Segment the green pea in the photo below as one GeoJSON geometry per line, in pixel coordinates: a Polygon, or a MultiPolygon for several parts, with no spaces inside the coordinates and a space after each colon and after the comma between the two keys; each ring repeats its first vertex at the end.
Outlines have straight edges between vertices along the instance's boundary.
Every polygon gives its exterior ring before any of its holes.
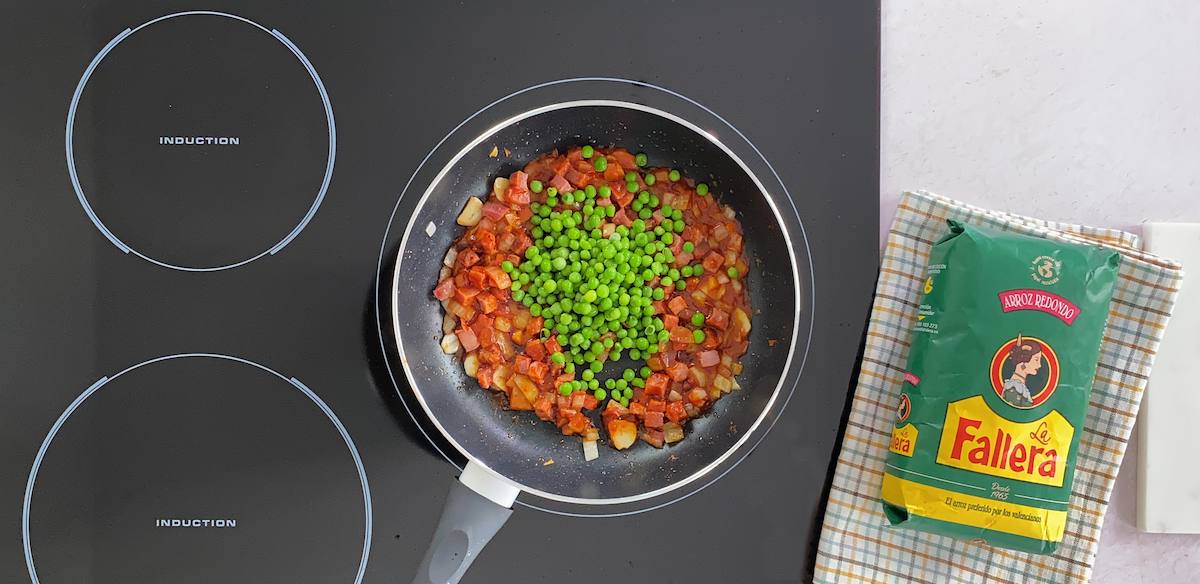
{"type": "Polygon", "coordinates": [[[607,391],[604,389],[596,389],[593,394],[593,395],[597,400],[602,401],[608,397],[607,391]]]}
{"type": "Polygon", "coordinates": [[[699,311],[697,311],[692,314],[691,321],[694,326],[699,327],[703,326],[705,322],[704,314],[699,311]]]}
{"type": "Polygon", "coordinates": [[[604,157],[597,157],[593,163],[594,168],[596,172],[604,172],[607,168],[607,159],[604,157]]]}
{"type": "Polygon", "coordinates": [[[694,342],[698,344],[703,342],[706,336],[703,330],[694,330],[693,333],[693,338],[694,342]]]}
{"type": "Polygon", "coordinates": [[[645,184],[650,185],[654,185],[656,178],[653,173],[645,173],[644,180],[645,184]]]}
{"type": "Polygon", "coordinates": [[[583,158],[591,158],[594,153],[593,147],[589,145],[586,145],[581,148],[581,154],[583,158]]]}
{"type": "Polygon", "coordinates": [[[543,190],[543,185],[541,181],[537,180],[534,180],[529,183],[529,189],[534,193],[541,193],[543,190]]]}
{"type": "Polygon", "coordinates": [[[639,167],[644,167],[648,162],[648,156],[644,153],[637,153],[635,156],[635,164],[639,167]]]}
{"type": "Polygon", "coordinates": [[[707,196],[709,193],[709,186],[705,183],[699,183],[696,187],[696,193],[701,196],[707,196]]]}
{"type": "Polygon", "coordinates": [[[669,180],[673,182],[677,182],[682,177],[679,171],[675,169],[669,170],[668,176],[669,180]]]}
{"type": "Polygon", "coordinates": [[[682,250],[687,253],[692,253],[695,248],[694,243],[689,241],[685,241],[682,247],[682,250]]]}

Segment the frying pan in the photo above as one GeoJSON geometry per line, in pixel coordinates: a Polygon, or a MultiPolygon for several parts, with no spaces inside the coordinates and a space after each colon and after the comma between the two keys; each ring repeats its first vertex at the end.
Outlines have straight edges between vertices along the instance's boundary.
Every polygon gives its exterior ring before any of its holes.
{"type": "Polygon", "coordinates": [[[777,416],[807,349],[809,331],[800,329],[811,290],[808,250],[797,218],[785,221],[780,209],[785,194],[768,190],[745,162],[713,134],[673,113],[630,100],[584,99],[545,104],[515,114],[486,129],[458,151],[433,178],[409,214],[391,278],[390,315],[396,350],[411,392],[430,424],[468,461],[445,502],[441,519],[414,583],[457,582],[480,551],[505,522],[522,491],[538,499],[585,506],[618,506],[666,496],[693,483],[708,480],[744,447],[750,448],[777,416]],[[562,436],[552,424],[541,423],[529,412],[509,412],[465,374],[460,361],[439,349],[443,311],[432,295],[446,250],[462,230],[454,223],[467,197],[488,192],[493,178],[509,174],[540,153],[586,143],[647,152],[651,164],[679,168],[687,176],[709,181],[719,199],[733,207],[743,225],[750,267],[747,286],[755,315],[739,389],[721,399],[709,414],[688,424],[684,441],[659,450],[640,442],[624,452],[605,447],[602,439],[600,459],[584,462],[578,438],[562,436]],[[508,150],[508,157],[488,155],[494,145],[508,150]]]}

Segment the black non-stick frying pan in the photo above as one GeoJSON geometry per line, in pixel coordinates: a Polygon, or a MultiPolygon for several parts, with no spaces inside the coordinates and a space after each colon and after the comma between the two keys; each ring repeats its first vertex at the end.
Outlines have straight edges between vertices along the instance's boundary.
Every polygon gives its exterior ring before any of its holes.
{"type": "Polygon", "coordinates": [[[464,146],[434,177],[415,204],[401,240],[391,283],[391,324],[398,355],[413,396],[432,424],[468,461],[447,500],[439,527],[414,582],[457,582],[478,553],[504,523],[517,496],[524,491],[542,499],[576,505],[619,505],[658,497],[709,477],[755,437],[760,426],[772,423],[780,408],[781,393],[789,392],[809,340],[809,330],[802,330],[802,310],[808,310],[812,288],[807,247],[796,221],[785,221],[780,207],[789,205],[783,193],[770,191],[743,160],[713,134],[678,115],[634,101],[592,99],[561,102],[536,107],[500,121],[464,146]],[[706,417],[689,423],[684,441],[659,450],[640,442],[624,452],[606,448],[602,437],[600,458],[585,463],[578,439],[563,437],[553,425],[539,422],[530,412],[509,412],[465,374],[460,361],[440,350],[443,311],[430,292],[438,279],[446,251],[461,230],[454,222],[468,196],[486,194],[494,177],[507,175],[540,153],[586,143],[647,152],[652,165],[679,168],[688,176],[711,182],[719,199],[733,207],[743,225],[749,262],[748,289],[755,314],[739,390],[723,398],[706,417]],[[489,156],[492,146],[509,151],[508,156],[489,156]]]}

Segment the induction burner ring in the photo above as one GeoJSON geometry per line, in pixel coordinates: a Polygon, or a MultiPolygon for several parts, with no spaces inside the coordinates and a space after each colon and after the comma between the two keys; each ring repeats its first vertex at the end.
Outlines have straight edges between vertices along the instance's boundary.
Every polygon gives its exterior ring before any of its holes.
{"type": "Polygon", "coordinates": [[[298,390],[316,405],[335,426],[351,454],[361,484],[365,519],[362,552],[353,584],[361,584],[368,560],[373,529],[372,500],[364,465],[354,442],[345,427],[329,406],[314,392],[294,377],[287,377],[266,366],[243,358],[213,353],[182,353],[154,358],[129,367],[111,376],[102,377],[76,398],[65,410],[52,426],[38,451],[29,474],[24,494],[22,510],[22,540],[27,570],[33,584],[40,584],[34,561],[30,535],[30,514],[32,497],[39,469],[48,450],[56,435],[74,412],[90,397],[110,382],[125,374],[145,366],[170,360],[188,358],[208,358],[225,360],[251,366],[275,376],[298,390]]]}
{"type": "Polygon", "coordinates": [[[146,22],[132,29],[127,28],[107,43],[94,58],[85,70],[72,97],[66,122],[66,160],[72,184],[78,199],[88,217],[96,227],[112,244],[125,253],[131,253],[151,263],[170,269],[193,272],[210,272],[236,268],[268,255],[273,255],[288,245],[309,223],[322,203],[329,186],[334,166],[336,150],[336,129],[331,103],[324,85],[314,66],[297,46],[280,31],[268,28],[244,17],[217,11],[185,11],[165,15],[146,22]],[[198,15],[224,17],[247,24],[273,37],[290,51],[305,68],[315,84],[324,108],[328,129],[329,150],[323,179],[313,203],[300,221],[292,230],[273,246],[248,258],[223,265],[204,267],[183,266],[154,258],[128,245],[110,231],[97,215],[89,202],[80,182],[75,162],[74,143],[74,126],[79,102],[90,77],[106,56],[121,42],[135,33],[154,24],[173,18],[198,15]]]}

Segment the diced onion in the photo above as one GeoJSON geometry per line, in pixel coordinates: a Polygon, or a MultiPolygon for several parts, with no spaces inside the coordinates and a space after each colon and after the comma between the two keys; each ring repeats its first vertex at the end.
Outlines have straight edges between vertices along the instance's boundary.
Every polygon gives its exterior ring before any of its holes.
{"type": "Polygon", "coordinates": [[[504,177],[498,177],[494,180],[493,187],[493,193],[498,197],[504,197],[510,183],[509,179],[504,177]]]}
{"type": "Polygon", "coordinates": [[[453,266],[458,254],[458,250],[453,247],[451,247],[444,256],[443,261],[443,265],[449,267],[453,266]]]}
{"type": "Polygon", "coordinates": [[[446,334],[442,339],[440,343],[441,348],[444,353],[452,355],[457,353],[460,348],[459,340],[455,334],[446,334]]]}
{"type": "Polygon", "coordinates": [[[477,197],[470,197],[456,221],[459,225],[466,226],[473,226],[478,224],[482,217],[482,212],[483,204],[482,200],[477,197]]]}
{"type": "Polygon", "coordinates": [[[470,377],[475,377],[477,373],[479,364],[477,355],[473,352],[467,354],[463,361],[464,370],[470,377]]]}
{"type": "Polygon", "coordinates": [[[446,313],[443,318],[442,331],[444,335],[451,335],[457,326],[457,321],[452,314],[446,313]]]}
{"type": "Polygon", "coordinates": [[[505,365],[498,366],[493,374],[492,382],[494,387],[502,391],[508,391],[507,387],[507,383],[512,374],[511,369],[505,365]]]}
{"type": "Polygon", "coordinates": [[[444,266],[439,270],[439,281],[443,281],[450,276],[452,272],[450,267],[444,266]]]}
{"type": "Polygon", "coordinates": [[[682,440],[684,436],[683,427],[674,422],[665,422],[662,427],[665,442],[669,444],[682,440]]]}
{"type": "Polygon", "coordinates": [[[732,380],[726,376],[718,375],[713,379],[713,387],[723,393],[727,393],[732,390],[732,380]]]}
{"type": "Polygon", "coordinates": [[[432,237],[436,231],[437,227],[432,221],[427,224],[425,229],[425,233],[426,233],[428,237],[432,237]]]}
{"type": "Polygon", "coordinates": [[[751,329],[751,325],[749,316],[740,306],[734,310],[734,321],[743,335],[747,335],[751,329]]]}
{"type": "Polygon", "coordinates": [[[729,206],[725,206],[723,209],[723,214],[729,219],[733,219],[737,216],[733,208],[729,206]]]}
{"type": "Polygon", "coordinates": [[[527,310],[517,310],[513,316],[513,325],[519,329],[524,329],[529,323],[531,316],[527,310]]]}
{"type": "Polygon", "coordinates": [[[599,455],[598,453],[598,449],[596,440],[584,440],[582,444],[585,461],[589,461],[597,459],[599,455]]]}
{"type": "Polygon", "coordinates": [[[608,239],[615,232],[616,224],[609,222],[605,223],[601,229],[602,237],[608,239]]]}

